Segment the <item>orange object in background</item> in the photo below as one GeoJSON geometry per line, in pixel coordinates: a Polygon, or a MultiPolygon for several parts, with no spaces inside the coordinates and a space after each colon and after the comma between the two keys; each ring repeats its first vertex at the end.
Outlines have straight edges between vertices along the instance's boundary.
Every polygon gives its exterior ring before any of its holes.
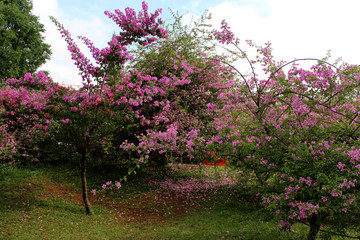
{"type": "Polygon", "coordinates": [[[219,166],[226,166],[228,161],[227,160],[225,161],[222,159],[217,159],[216,161],[216,165],[219,166]]]}
{"type": "MultiPolygon", "coordinates": [[[[214,166],[222,166],[222,167],[227,165],[228,161],[229,160],[225,160],[221,158],[215,158],[216,162],[213,162],[208,160],[204,160],[202,163],[203,165],[214,166]]],[[[211,151],[210,154],[211,156],[215,156],[216,155],[216,151],[211,151]]]]}

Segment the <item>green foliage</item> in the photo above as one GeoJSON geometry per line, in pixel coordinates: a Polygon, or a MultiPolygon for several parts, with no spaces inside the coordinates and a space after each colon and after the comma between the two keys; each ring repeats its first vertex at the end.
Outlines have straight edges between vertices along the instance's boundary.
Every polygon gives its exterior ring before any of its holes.
{"type": "Polygon", "coordinates": [[[42,34],[44,31],[44,26],[39,21],[38,17],[32,14],[32,2],[29,0],[2,0],[0,3],[0,79],[11,78],[17,78],[22,77],[25,73],[30,72],[34,73],[44,62],[50,58],[50,46],[44,42],[44,38],[42,34]]]}
{"type": "Polygon", "coordinates": [[[168,38],[162,39],[147,46],[140,46],[132,51],[134,58],[129,67],[131,69],[137,69],[149,72],[153,76],[162,77],[163,71],[171,69],[173,65],[171,59],[175,59],[177,55],[182,56],[189,61],[195,61],[199,62],[202,53],[207,53],[214,52],[214,48],[208,46],[208,38],[205,29],[210,26],[205,22],[212,17],[206,13],[201,16],[200,20],[193,23],[195,25],[185,25],[183,22],[183,16],[172,12],[173,22],[164,26],[168,31],[168,38]]]}

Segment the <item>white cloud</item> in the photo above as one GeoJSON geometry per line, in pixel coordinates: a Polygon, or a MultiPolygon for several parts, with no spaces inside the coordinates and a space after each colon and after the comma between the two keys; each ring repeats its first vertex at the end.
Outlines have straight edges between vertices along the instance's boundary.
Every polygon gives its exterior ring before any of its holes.
{"type": "Polygon", "coordinates": [[[62,15],[62,11],[59,8],[57,2],[57,0],[49,0],[45,1],[41,0],[33,0],[33,12],[40,17],[43,21],[48,19],[47,15],[56,16],[62,15]]]}
{"type": "Polygon", "coordinates": [[[291,60],[306,57],[323,58],[326,54],[327,50],[333,50],[331,55],[335,58],[342,57],[345,62],[354,63],[360,63],[359,49],[358,45],[360,38],[355,26],[360,20],[360,15],[356,12],[360,6],[360,2],[356,0],[345,0],[341,1],[333,0],[304,0],[300,1],[290,0],[269,0],[268,3],[271,11],[263,18],[257,9],[259,2],[255,5],[240,5],[230,1],[218,5],[210,10],[213,14],[214,21],[219,23],[222,19],[226,19],[232,29],[241,40],[245,47],[244,40],[251,39],[258,45],[262,45],[269,40],[273,44],[274,54],[278,60],[291,60]]]}
{"type": "Polygon", "coordinates": [[[51,45],[52,53],[51,59],[40,68],[41,69],[49,71],[52,78],[57,82],[66,84],[79,85],[82,83],[81,77],[77,74],[79,73],[67,49],[67,46],[64,39],[57,30],[55,25],[49,18],[49,16],[54,16],[58,21],[62,23],[71,34],[73,38],[83,53],[91,59],[89,52],[84,44],[76,37],[80,35],[85,36],[94,42],[95,46],[101,48],[105,46],[112,33],[112,26],[103,22],[100,18],[92,16],[89,20],[77,18],[73,18],[65,17],[65,15],[58,5],[56,0],[49,0],[45,1],[41,0],[33,0],[33,12],[40,17],[40,22],[45,25],[46,33],[46,42],[51,45]]]}
{"type": "MultiPolygon", "coordinates": [[[[258,45],[262,45],[268,41],[273,43],[274,54],[276,59],[289,61],[298,58],[308,57],[323,58],[330,48],[335,59],[342,56],[345,62],[360,64],[360,53],[358,45],[360,38],[356,24],[360,21],[360,16],[357,12],[360,7],[360,0],[301,0],[248,0],[242,1],[228,0],[208,10],[213,13],[214,27],[218,28],[222,19],[226,19],[232,29],[241,40],[242,46],[247,48],[244,40],[251,39],[258,45]]],[[[68,51],[64,40],[54,25],[47,16],[51,15],[58,19],[68,29],[79,46],[85,53],[89,52],[76,36],[83,35],[94,41],[96,47],[104,47],[115,29],[111,20],[104,21],[98,16],[89,14],[86,19],[66,14],[59,8],[57,0],[33,0],[34,13],[40,16],[40,21],[45,25],[46,33],[46,42],[50,44],[53,52],[51,61],[43,65],[40,69],[49,70],[55,81],[68,84],[81,84],[81,79],[68,51]]],[[[192,6],[201,7],[201,0],[194,0],[192,6]]],[[[191,17],[186,16],[186,20],[191,17]]]]}

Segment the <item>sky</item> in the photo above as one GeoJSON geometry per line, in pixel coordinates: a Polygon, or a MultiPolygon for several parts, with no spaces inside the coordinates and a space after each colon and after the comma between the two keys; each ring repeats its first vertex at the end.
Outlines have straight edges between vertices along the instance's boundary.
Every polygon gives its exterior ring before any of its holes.
{"type": "MultiPolygon", "coordinates": [[[[360,0],[226,0],[184,0],[180,1],[158,0],[148,0],[149,11],[153,12],[160,7],[163,11],[160,17],[168,23],[172,21],[170,10],[189,15],[188,19],[199,17],[206,10],[213,14],[211,22],[215,28],[219,28],[221,20],[225,19],[233,31],[240,40],[240,47],[244,50],[248,49],[245,40],[251,40],[258,45],[263,45],[267,42],[271,42],[275,59],[289,61],[299,58],[315,58],[322,59],[331,49],[330,63],[341,57],[343,61],[352,64],[360,64],[360,36],[359,29],[360,15],[358,11],[360,7],[360,0]]],[[[127,6],[139,11],[143,0],[33,0],[33,13],[38,16],[40,21],[45,27],[45,42],[51,45],[52,53],[52,58],[38,69],[49,71],[53,80],[65,85],[81,85],[82,80],[77,69],[72,60],[64,40],[56,29],[55,25],[50,21],[49,16],[53,16],[67,28],[82,51],[90,57],[86,47],[76,36],[85,36],[92,40],[97,48],[105,47],[113,34],[120,31],[119,27],[103,13],[107,10],[112,12],[116,9],[124,10],[127,6]]],[[[250,59],[256,57],[249,55],[250,59]]]]}

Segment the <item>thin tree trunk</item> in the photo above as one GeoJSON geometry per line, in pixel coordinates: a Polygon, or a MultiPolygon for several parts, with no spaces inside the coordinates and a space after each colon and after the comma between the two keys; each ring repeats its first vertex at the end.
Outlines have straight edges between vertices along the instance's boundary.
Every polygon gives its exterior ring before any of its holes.
{"type": "Polygon", "coordinates": [[[87,156],[87,152],[86,150],[81,152],[80,163],[81,178],[82,184],[82,190],[83,200],[85,207],[87,216],[88,215],[93,215],[92,207],[91,206],[88,196],[88,190],[86,178],[86,166],[87,156]]]}
{"type": "Polygon", "coordinates": [[[317,221],[318,220],[318,216],[317,215],[313,215],[310,220],[309,222],[310,228],[308,235],[307,240],[315,240],[318,233],[320,229],[320,226],[317,221]]]}

